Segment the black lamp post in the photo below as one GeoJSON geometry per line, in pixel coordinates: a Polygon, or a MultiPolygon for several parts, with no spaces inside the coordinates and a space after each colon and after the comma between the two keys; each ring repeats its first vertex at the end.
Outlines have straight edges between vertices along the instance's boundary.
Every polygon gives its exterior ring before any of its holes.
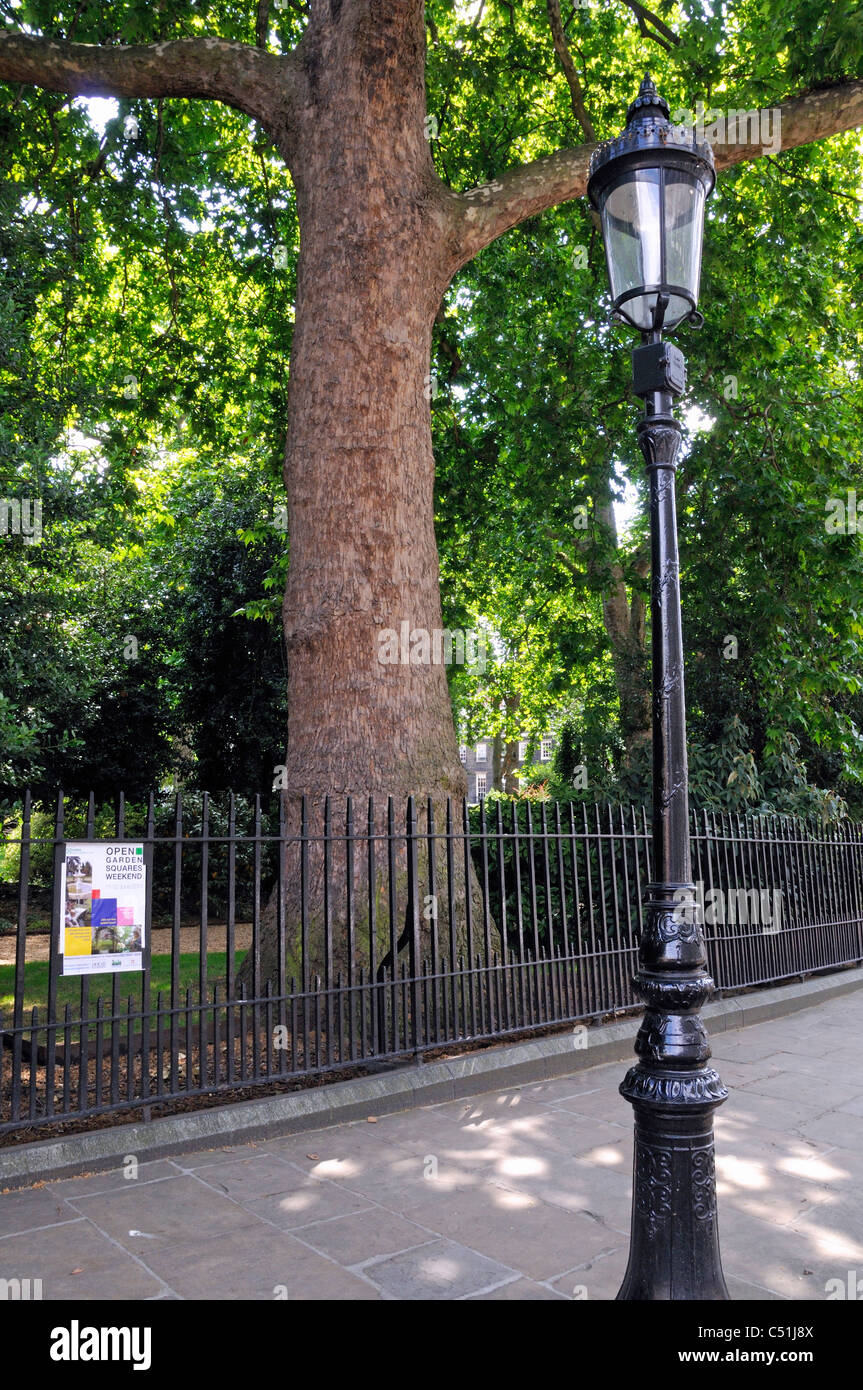
{"type": "Polygon", "coordinates": [[[661,334],[685,321],[702,322],[697,310],[704,208],[715,181],[711,148],[669,124],[669,109],[647,74],[628,112],[625,132],[594,151],[587,191],[601,218],[615,317],[641,331],[643,344],[633,350],[633,390],[646,404],[637,432],[649,475],[652,573],[653,882],[647,886],[636,988],[646,1007],[634,1049],[640,1061],[628,1071],[619,1091],[633,1106],[635,1118],[634,1188],[629,1262],[619,1300],[727,1299],[717,1234],[712,1112],[728,1095],[717,1072],[707,1065],[711,1049],[698,1012],[713,992],[691,874],[682,638],[674,480],[681,430],[673,414],[673,400],[685,387],[685,359],[661,334]]]}

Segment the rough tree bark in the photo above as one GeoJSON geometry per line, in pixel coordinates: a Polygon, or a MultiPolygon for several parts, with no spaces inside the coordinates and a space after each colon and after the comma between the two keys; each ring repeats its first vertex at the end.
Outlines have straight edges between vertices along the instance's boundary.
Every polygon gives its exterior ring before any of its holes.
{"type": "MultiPolygon", "coordinates": [[[[433,508],[434,475],[428,382],[432,326],[450,275],[442,234],[447,210],[425,136],[424,31],[422,5],[370,6],[346,1],[335,22],[319,5],[304,43],[304,78],[294,129],[281,147],[295,182],[301,237],[285,464],[291,559],[283,608],[288,668],[288,737],[285,758],[289,825],[298,823],[297,791],[307,794],[311,822],[320,825],[324,797],[331,796],[338,820],[347,795],[392,794],[402,823],[407,794],[417,793],[422,827],[425,797],[435,797],[438,828],[445,822],[444,797],[466,794],[443,663],[411,660],[442,626],[433,508]],[[382,662],[384,634],[399,633],[398,660],[382,662]]],[[[398,931],[407,933],[406,852],[398,845],[398,931]]],[[[295,864],[288,876],[285,914],[291,944],[295,940],[297,877],[295,864]]],[[[311,910],[322,902],[322,854],[311,851],[311,910]]],[[[364,880],[364,855],[357,862],[359,910],[376,888],[364,880]]],[[[273,963],[270,918],[265,923],[265,973],[273,963]]],[[[459,899],[465,891],[462,855],[458,855],[459,899]]],[[[375,829],[384,832],[382,796],[375,829]]],[[[451,924],[438,921],[446,939],[451,924]]]]}
{"type": "Polygon", "coordinates": [[[282,146],[296,185],[301,238],[296,317],[289,388],[289,424],[285,466],[291,557],[284,608],[289,678],[287,784],[319,798],[328,793],[461,794],[465,786],[442,663],[380,662],[382,631],[433,632],[442,628],[433,510],[433,473],[428,382],[432,325],[451,272],[446,249],[448,198],[435,173],[425,132],[423,5],[344,2],[338,20],[314,18],[304,44],[305,77],[294,137],[282,146]]]}
{"type": "MultiPolygon", "coordinates": [[[[517,737],[505,743],[502,754],[500,770],[500,786],[494,785],[508,795],[517,795],[519,785],[517,773],[520,738],[517,737]]],[[[510,727],[521,705],[521,693],[517,691],[503,696],[504,711],[507,723],[510,727]]]]}
{"type": "MultiPolygon", "coordinates": [[[[508,228],[557,203],[584,195],[591,145],[584,145],[506,172],[486,186],[460,194],[446,187],[435,172],[425,134],[423,0],[311,0],[307,30],[293,53],[275,57],[261,48],[208,37],[135,47],[82,45],[5,32],[0,38],[0,79],[74,94],[217,99],[256,117],[286,160],[297,191],[301,241],[285,473],[289,508],[291,563],[284,608],[289,667],[288,785],[318,805],[326,793],[460,794],[465,787],[442,664],[380,664],[377,639],[382,628],[436,629],[442,626],[432,508],[433,463],[427,390],[432,323],[444,292],[457,270],[508,228]]],[[[805,143],[863,122],[863,81],[794,97],[782,106],[783,148],[805,143]]],[[[717,168],[761,155],[761,147],[727,146],[717,152],[717,168]]],[[[256,3],[249,2],[250,33],[261,32],[256,3]]]]}

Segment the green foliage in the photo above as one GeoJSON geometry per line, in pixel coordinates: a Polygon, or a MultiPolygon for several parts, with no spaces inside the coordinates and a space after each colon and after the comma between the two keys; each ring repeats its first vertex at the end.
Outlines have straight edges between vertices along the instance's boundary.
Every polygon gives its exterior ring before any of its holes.
{"type": "Polygon", "coordinates": [[[272,786],[274,764],[281,762],[286,733],[286,672],[278,618],[258,599],[242,605],[251,596],[270,591],[278,581],[270,572],[279,566],[281,544],[278,534],[266,521],[261,525],[259,503],[241,498],[208,505],[203,498],[195,522],[195,548],[184,582],[184,604],[177,628],[177,647],[183,663],[175,669],[178,687],[177,718],[195,754],[195,782],[208,790],[232,789],[249,795],[272,786]]]}
{"type": "MultiPolygon", "coordinates": [[[[861,664],[863,558],[859,536],[826,533],[827,499],[863,489],[860,278],[863,232],[858,205],[859,135],[850,133],[723,172],[709,209],[702,283],[703,333],[684,335],[690,386],[682,405],[688,430],[678,482],[687,692],[695,789],[706,804],[807,806],[828,816],[863,807],[861,664]]],[[[570,714],[577,761],[588,768],[588,790],[579,793],[567,773],[547,784],[567,794],[641,800],[650,793],[649,761],[644,750],[625,749],[603,606],[619,573],[629,596],[644,591],[643,564],[648,539],[642,462],[635,443],[636,405],[629,400],[628,335],[603,323],[608,302],[601,241],[584,203],[559,207],[512,230],[460,273],[435,331],[439,393],[433,405],[444,596],[502,633],[500,659],[481,681],[452,683],[456,708],[470,735],[535,733],[570,714]],[[624,500],[635,514],[619,537],[607,527],[608,503],[624,500]]],[[[569,29],[589,112],[600,136],[615,133],[646,62],[674,108],[770,106],[797,89],[855,77],[861,72],[861,12],[811,1],[765,7],[744,2],[713,13],[689,4],[662,9],[682,41],[666,55],[643,37],[625,7],[595,6],[573,12],[569,29]]],[[[430,110],[436,110],[436,63],[446,100],[436,150],[440,170],[458,187],[484,181],[514,161],[539,156],[579,137],[539,6],[492,5],[478,31],[460,28],[462,84],[432,45],[430,110]],[[513,69],[505,103],[495,102],[492,74],[504,54],[513,69]]]]}
{"type": "MultiPolygon", "coordinates": [[[[267,790],[284,741],[285,707],[279,600],[289,555],[277,518],[299,242],[292,184],[266,137],[248,118],[211,102],[124,100],[100,112],[58,94],[14,86],[0,108],[0,497],[42,501],[42,541],[0,535],[0,796],[13,801],[23,787],[140,791],[176,776],[186,785],[267,790]]],[[[863,556],[859,534],[826,531],[827,500],[862,490],[860,135],[851,133],[723,172],[709,209],[702,288],[705,331],[688,335],[687,437],[678,489],[693,794],[703,806],[799,808],[825,817],[863,809],[863,556]]],[[[432,427],[438,467],[436,507],[445,624],[488,632],[494,657],[486,671],[452,668],[453,709],[466,737],[533,738],[557,724],[567,744],[544,783],[578,799],[642,800],[650,790],[647,750],[625,746],[608,629],[608,598],[622,582],[628,599],[645,594],[645,489],[629,391],[628,336],[608,326],[606,275],[598,229],[584,201],[531,218],[497,241],[457,275],[434,326],[432,427]],[[613,504],[627,500],[631,519],[615,534],[613,504]],[[572,787],[572,767],[586,765],[588,788],[572,787]]],[[[659,7],[680,43],[656,44],[624,4],[563,9],[591,120],[601,138],[615,133],[647,63],[673,108],[770,106],[794,92],[858,77],[863,69],[863,13],[853,0],[736,0],[719,8],[684,0],[659,7]]],[[[428,0],[428,98],[434,163],[447,184],[462,190],[583,138],[552,44],[544,2],[428,0]]],[[[226,0],[0,2],[2,21],[53,37],[116,45],[202,34],[253,43],[258,5],[226,0]]],[[[286,52],[304,29],[302,6],[270,7],[268,45],[286,52]]]]}
{"type": "MultiPolygon", "coordinates": [[[[0,497],[41,501],[42,540],[0,535],[0,613],[5,631],[0,663],[0,793],[10,802],[26,784],[45,797],[53,790],[141,793],[175,774],[189,784],[268,789],[284,744],[285,702],[282,644],[274,595],[287,563],[284,533],[271,525],[281,493],[286,363],[291,341],[297,231],[292,195],[282,164],[248,120],[214,103],[122,100],[99,130],[81,102],[31,88],[15,89],[0,116],[0,497]]],[[[241,20],[164,4],[158,7],[76,6],[76,37],[88,41],[210,31],[212,19],[225,37],[251,39],[241,20]]],[[[30,6],[28,21],[49,34],[66,34],[62,8],[30,6]]],[[[274,11],[274,25],[292,33],[296,18],[274,11]]]]}

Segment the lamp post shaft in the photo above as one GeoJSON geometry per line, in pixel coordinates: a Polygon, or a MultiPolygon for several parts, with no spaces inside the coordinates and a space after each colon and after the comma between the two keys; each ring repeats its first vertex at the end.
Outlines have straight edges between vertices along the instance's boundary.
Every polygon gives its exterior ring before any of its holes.
{"type": "Polygon", "coordinates": [[[657,883],[689,883],[691,875],[688,811],[688,786],[682,632],[675,489],[676,458],[681,433],[673,414],[673,397],[669,391],[656,391],[645,400],[645,415],[639,426],[639,438],[648,467],[650,495],[652,660],[653,842],[653,871],[657,883]]]}
{"type": "Polygon", "coordinates": [[[647,888],[636,988],[647,1008],[634,1047],[639,1060],[626,1075],[619,1091],[633,1105],[635,1124],[633,1205],[629,1262],[618,1300],[728,1299],[720,1262],[715,1197],[713,1111],[728,1095],[716,1071],[707,1065],[711,1050],[698,1012],[713,992],[691,873],[683,657],[674,476],[681,432],[673,413],[673,396],[682,389],[683,358],[651,332],[644,347],[634,351],[634,390],[645,400],[645,414],[637,429],[649,476],[652,574],[653,881],[647,888]]]}

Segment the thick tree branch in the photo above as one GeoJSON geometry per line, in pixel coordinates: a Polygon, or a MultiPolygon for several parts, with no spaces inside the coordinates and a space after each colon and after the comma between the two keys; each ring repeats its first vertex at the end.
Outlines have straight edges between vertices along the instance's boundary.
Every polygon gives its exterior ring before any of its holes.
{"type": "Polygon", "coordinates": [[[570,88],[570,95],[573,112],[582,129],[586,140],[596,142],[596,134],[585,106],[582,88],[565,36],[560,7],[560,0],[546,0],[549,19],[554,47],[570,88]]]}
{"type": "Polygon", "coordinates": [[[452,273],[474,257],[478,252],[504,232],[530,217],[555,205],[585,195],[589,161],[595,144],[584,144],[506,171],[490,183],[451,196],[450,247],[454,262],[452,273]]]}
{"type": "MultiPolygon", "coordinates": [[[[451,194],[450,243],[453,273],[497,237],[528,218],[557,204],[585,196],[590,156],[596,145],[586,144],[506,171],[490,183],[460,194],[451,194]]],[[[781,151],[804,145],[863,125],[863,81],[857,80],[791,97],[776,108],[781,118],[781,151]]],[[[713,146],[717,171],[776,152],[776,148],[754,144],[721,143],[713,146]]],[[[771,134],[779,130],[775,114],[770,121],[771,134]]],[[[752,134],[744,121],[740,136],[752,134]]]]}
{"type": "Polygon", "coordinates": [[[210,37],[187,39],[145,45],[112,47],[62,42],[14,33],[0,35],[0,81],[31,83],[47,89],[81,96],[188,97],[219,100],[257,118],[269,128],[287,116],[293,87],[295,65],[292,55],[278,57],[251,46],[210,37]]]}
{"type": "Polygon", "coordinates": [[[643,36],[656,42],[668,52],[672,51],[672,45],[679,45],[680,41],[679,36],[657,16],[637,0],[624,0],[624,2],[636,17],[639,29],[643,36]],[[654,34],[653,29],[659,32],[654,34]]]}

